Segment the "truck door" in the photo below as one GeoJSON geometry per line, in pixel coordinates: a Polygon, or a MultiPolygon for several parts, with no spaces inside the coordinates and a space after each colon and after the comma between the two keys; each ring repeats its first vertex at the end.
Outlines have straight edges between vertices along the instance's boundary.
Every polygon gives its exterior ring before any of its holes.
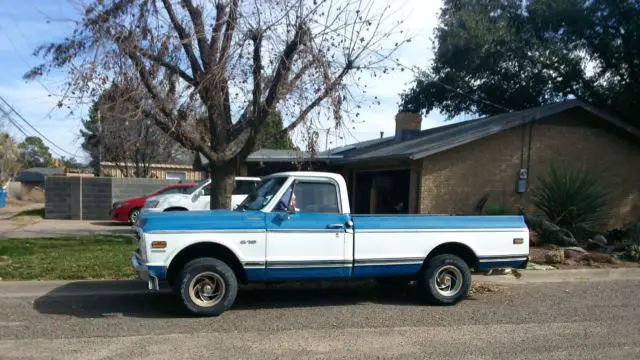
{"type": "Polygon", "coordinates": [[[294,181],[284,194],[274,209],[266,217],[267,238],[266,263],[266,278],[276,280],[319,278],[336,279],[351,277],[351,246],[352,229],[347,226],[350,216],[342,213],[339,197],[339,187],[332,179],[302,179],[294,181]]]}

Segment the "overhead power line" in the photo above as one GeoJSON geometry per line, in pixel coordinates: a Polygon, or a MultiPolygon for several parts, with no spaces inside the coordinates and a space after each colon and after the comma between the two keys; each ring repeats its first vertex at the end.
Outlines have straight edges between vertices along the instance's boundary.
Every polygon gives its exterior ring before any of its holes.
{"type": "MultiPolygon", "coordinates": [[[[61,151],[73,157],[77,156],[73,154],[59,146],[40,132],[32,125],[19,113],[0,95],[0,100],[14,113],[25,123],[38,134],[47,141],[53,146],[57,148],[61,151]]],[[[8,116],[10,122],[15,125],[15,122],[8,116]]],[[[27,136],[25,132],[21,131],[27,136]]]]}

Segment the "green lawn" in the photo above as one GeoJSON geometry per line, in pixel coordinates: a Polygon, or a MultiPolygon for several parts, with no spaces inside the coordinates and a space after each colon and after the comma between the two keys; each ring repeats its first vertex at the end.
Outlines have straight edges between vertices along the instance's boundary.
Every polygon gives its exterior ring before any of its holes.
{"type": "Polygon", "coordinates": [[[131,267],[130,257],[135,248],[133,236],[115,236],[98,235],[87,236],[56,238],[41,238],[0,240],[0,279],[5,280],[69,280],[92,279],[125,279],[134,278],[135,274],[131,267]]]}

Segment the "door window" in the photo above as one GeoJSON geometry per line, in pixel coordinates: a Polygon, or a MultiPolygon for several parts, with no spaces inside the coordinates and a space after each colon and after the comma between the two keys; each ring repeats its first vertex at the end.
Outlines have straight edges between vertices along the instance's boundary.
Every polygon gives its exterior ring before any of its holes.
{"type": "Polygon", "coordinates": [[[297,212],[332,213],[340,213],[340,208],[337,187],[334,183],[322,182],[300,181],[295,183],[285,192],[280,200],[275,206],[274,211],[286,211],[287,208],[295,208],[297,212]]]}
{"type": "Polygon", "coordinates": [[[232,194],[235,195],[247,195],[253,192],[253,191],[257,186],[258,182],[256,181],[244,180],[236,180],[235,185],[235,187],[232,194]]]}

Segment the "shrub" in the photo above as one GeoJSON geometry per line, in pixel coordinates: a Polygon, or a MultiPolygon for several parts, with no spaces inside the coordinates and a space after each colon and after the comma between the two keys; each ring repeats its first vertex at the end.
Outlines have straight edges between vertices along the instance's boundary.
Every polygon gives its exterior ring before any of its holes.
{"type": "Polygon", "coordinates": [[[595,177],[584,171],[564,169],[559,170],[552,166],[545,174],[538,179],[539,183],[532,191],[532,201],[535,207],[545,215],[548,220],[563,228],[567,229],[579,237],[586,236],[599,227],[608,219],[606,211],[608,192],[599,183],[595,177]]]}
{"type": "Polygon", "coordinates": [[[627,232],[627,237],[629,242],[636,245],[640,246],[640,221],[637,221],[628,227],[627,232]]]}
{"type": "Polygon", "coordinates": [[[640,262],[640,244],[629,244],[624,247],[622,254],[622,257],[627,260],[638,262],[640,262]]]}

